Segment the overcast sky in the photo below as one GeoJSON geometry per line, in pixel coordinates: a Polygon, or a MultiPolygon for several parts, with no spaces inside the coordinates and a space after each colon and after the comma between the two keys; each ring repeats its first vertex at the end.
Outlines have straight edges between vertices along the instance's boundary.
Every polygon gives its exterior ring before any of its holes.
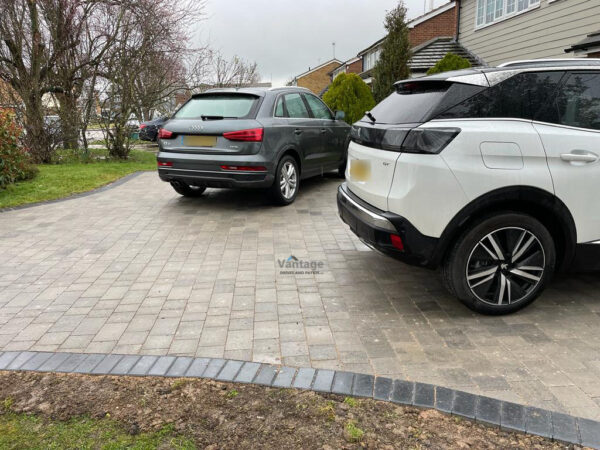
{"type": "MultiPolygon", "coordinates": [[[[235,55],[258,63],[259,70],[264,81],[272,81],[275,86],[283,85],[293,77],[332,58],[333,54],[332,42],[336,42],[335,55],[340,60],[347,60],[385,35],[383,23],[386,12],[398,4],[398,0],[207,0],[206,19],[199,24],[198,43],[205,42],[229,57],[235,55]]],[[[424,0],[405,0],[410,19],[424,13],[424,0]]],[[[444,4],[448,0],[435,0],[435,7],[444,4]]]]}

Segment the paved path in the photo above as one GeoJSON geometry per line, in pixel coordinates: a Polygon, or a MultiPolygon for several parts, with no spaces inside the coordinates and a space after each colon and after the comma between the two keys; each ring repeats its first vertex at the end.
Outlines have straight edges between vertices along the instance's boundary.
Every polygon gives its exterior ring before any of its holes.
{"type": "Polygon", "coordinates": [[[271,207],[260,192],[209,190],[202,199],[183,199],[153,173],[146,173],[110,190],[81,198],[0,214],[0,350],[20,350],[202,356],[361,372],[430,383],[600,420],[600,276],[566,277],[556,281],[536,303],[522,312],[506,317],[485,317],[471,313],[444,291],[435,273],[405,265],[366,249],[336,216],[335,191],[340,180],[332,177],[306,181],[295,204],[284,208],[271,207]],[[289,274],[277,263],[290,257],[324,263],[320,274],[289,274]]]}

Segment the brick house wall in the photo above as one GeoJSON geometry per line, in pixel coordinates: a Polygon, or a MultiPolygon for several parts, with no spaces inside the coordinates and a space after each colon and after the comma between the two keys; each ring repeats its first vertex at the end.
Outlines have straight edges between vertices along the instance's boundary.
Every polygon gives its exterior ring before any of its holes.
{"type": "Polygon", "coordinates": [[[587,55],[588,58],[600,58],[600,50],[599,52],[589,53],[587,55]]]}
{"type": "Polygon", "coordinates": [[[358,60],[352,63],[347,65],[346,72],[347,73],[354,73],[358,74],[362,72],[363,70],[363,66],[362,59],[358,59],[358,60]]]}
{"type": "Polygon", "coordinates": [[[430,19],[416,25],[409,30],[409,39],[412,48],[437,37],[452,37],[456,35],[457,13],[457,8],[456,6],[430,19]]]}
{"type": "Polygon", "coordinates": [[[307,88],[317,95],[319,95],[331,82],[331,78],[329,74],[331,72],[341,64],[333,61],[332,62],[303,76],[297,78],[296,82],[297,86],[307,88]]]}

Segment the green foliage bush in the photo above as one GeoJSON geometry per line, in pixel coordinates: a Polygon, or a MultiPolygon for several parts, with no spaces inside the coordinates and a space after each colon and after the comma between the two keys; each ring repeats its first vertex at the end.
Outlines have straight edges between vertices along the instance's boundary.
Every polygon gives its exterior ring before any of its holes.
{"type": "Polygon", "coordinates": [[[470,68],[471,64],[468,59],[462,57],[453,53],[449,52],[441,59],[437,62],[435,66],[432,67],[427,71],[427,75],[435,74],[449,71],[470,68]]]}
{"type": "Polygon", "coordinates": [[[22,131],[16,123],[14,115],[11,111],[0,109],[0,189],[4,189],[10,184],[15,182],[33,178],[37,172],[37,168],[31,164],[31,160],[29,154],[20,146],[19,141],[22,131]]]}
{"type": "Polygon", "coordinates": [[[353,73],[340,73],[334,80],[328,91],[324,94],[323,99],[328,106],[333,110],[344,111],[345,115],[345,121],[350,124],[360,120],[364,116],[365,112],[371,109],[376,105],[370,89],[358,75],[353,73]]]}

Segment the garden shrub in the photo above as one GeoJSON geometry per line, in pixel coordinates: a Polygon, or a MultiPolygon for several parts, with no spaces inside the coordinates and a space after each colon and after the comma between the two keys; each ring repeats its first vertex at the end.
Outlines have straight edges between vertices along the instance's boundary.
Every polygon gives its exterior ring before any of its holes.
{"type": "Polygon", "coordinates": [[[37,168],[31,164],[31,159],[29,155],[20,144],[21,128],[17,125],[14,114],[10,110],[0,109],[0,189],[4,189],[10,184],[15,182],[33,178],[37,172],[37,168]]]}
{"type": "Polygon", "coordinates": [[[353,73],[341,73],[335,79],[323,97],[324,102],[333,110],[345,111],[345,122],[352,124],[362,118],[366,112],[375,106],[375,102],[370,89],[359,76],[353,73]]]}
{"type": "Polygon", "coordinates": [[[427,75],[429,75],[446,72],[448,71],[464,69],[472,67],[468,59],[462,57],[453,53],[449,52],[432,67],[427,71],[427,75]]]}

